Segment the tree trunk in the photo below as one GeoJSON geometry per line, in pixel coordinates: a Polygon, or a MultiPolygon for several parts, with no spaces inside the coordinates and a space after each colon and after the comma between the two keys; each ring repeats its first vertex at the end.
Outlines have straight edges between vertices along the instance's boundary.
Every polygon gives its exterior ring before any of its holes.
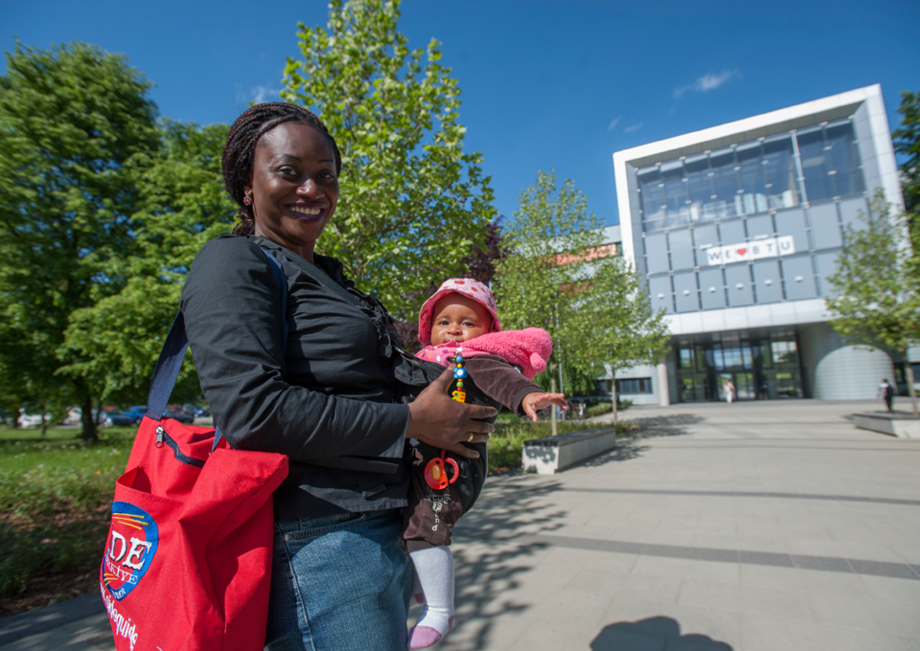
{"type": "Polygon", "coordinates": [[[91,396],[87,394],[82,405],[81,421],[82,425],[82,439],[87,442],[93,442],[98,440],[97,430],[95,420],[93,417],[92,400],[91,396]]]}
{"type": "Polygon", "coordinates": [[[918,409],[916,391],[914,385],[914,378],[913,369],[910,361],[907,357],[907,350],[904,351],[905,363],[905,367],[907,378],[908,390],[911,400],[913,412],[915,416],[920,417],[920,413],[918,409]]]}
{"type": "MultiPolygon", "coordinates": [[[[558,435],[557,409],[556,405],[550,405],[551,412],[552,434],[554,436],[558,435]]],[[[556,392],[556,378],[551,375],[551,392],[554,393],[556,392]]]]}
{"type": "Polygon", "coordinates": [[[616,384],[615,369],[613,369],[611,373],[612,377],[611,382],[611,390],[613,413],[613,420],[615,432],[618,430],[618,418],[617,397],[616,384]]]}
{"type": "MultiPolygon", "coordinates": [[[[559,393],[565,393],[563,378],[562,365],[558,363],[559,387],[559,393]]],[[[562,420],[565,420],[565,412],[558,412],[561,416],[562,420]]]]}
{"type": "Polygon", "coordinates": [[[45,403],[41,402],[39,405],[40,409],[41,421],[41,436],[44,437],[46,436],[47,428],[47,424],[45,418],[45,403]]]}

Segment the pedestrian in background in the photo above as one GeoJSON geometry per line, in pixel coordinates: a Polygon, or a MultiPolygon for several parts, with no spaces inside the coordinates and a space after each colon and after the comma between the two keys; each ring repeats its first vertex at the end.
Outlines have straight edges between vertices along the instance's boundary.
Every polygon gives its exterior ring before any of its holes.
{"type": "Polygon", "coordinates": [[[729,379],[725,379],[723,386],[723,391],[727,403],[732,404],[734,398],[734,394],[735,388],[733,384],[729,379]]]}
{"type": "Polygon", "coordinates": [[[893,411],[892,407],[894,395],[894,387],[889,383],[887,379],[883,379],[879,386],[877,396],[877,401],[884,400],[888,413],[893,411]]]}

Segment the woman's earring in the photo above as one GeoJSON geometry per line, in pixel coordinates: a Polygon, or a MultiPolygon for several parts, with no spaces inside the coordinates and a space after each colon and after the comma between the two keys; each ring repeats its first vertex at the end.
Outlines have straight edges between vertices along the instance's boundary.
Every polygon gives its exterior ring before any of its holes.
{"type": "Polygon", "coordinates": [[[251,197],[248,195],[244,195],[243,202],[247,206],[251,205],[252,201],[251,197]]]}

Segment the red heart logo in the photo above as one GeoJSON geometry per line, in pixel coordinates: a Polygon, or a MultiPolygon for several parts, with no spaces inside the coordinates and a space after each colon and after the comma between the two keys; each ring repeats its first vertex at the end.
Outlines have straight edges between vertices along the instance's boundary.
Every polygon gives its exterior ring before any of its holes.
{"type": "Polygon", "coordinates": [[[747,251],[747,249],[745,248],[739,248],[741,249],[737,249],[737,253],[741,256],[743,256],[747,251]]]}

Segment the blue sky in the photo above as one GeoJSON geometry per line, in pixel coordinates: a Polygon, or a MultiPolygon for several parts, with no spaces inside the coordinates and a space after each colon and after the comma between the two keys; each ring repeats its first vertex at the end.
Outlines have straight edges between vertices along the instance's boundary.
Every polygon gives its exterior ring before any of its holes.
{"type": "MultiPolygon", "coordinates": [[[[534,182],[537,171],[554,169],[559,178],[570,178],[590,199],[590,208],[609,224],[617,222],[612,152],[875,83],[882,86],[891,126],[896,128],[901,90],[920,90],[920,2],[683,2],[404,0],[400,28],[414,47],[423,47],[434,37],[443,43],[443,63],[452,68],[462,90],[461,122],[468,128],[466,148],[482,152],[484,171],[492,176],[498,212],[511,216],[521,189],[534,182]]],[[[159,2],[0,0],[0,48],[10,51],[17,36],[23,44],[41,47],[78,39],[124,55],[157,85],[152,94],[164,116],[201,123],[230,122],[253,100],[276,99],[286,57],[297,57],[296,22],[326,25],[325,1],[270,2],[166,1],[159,2]]]]}

